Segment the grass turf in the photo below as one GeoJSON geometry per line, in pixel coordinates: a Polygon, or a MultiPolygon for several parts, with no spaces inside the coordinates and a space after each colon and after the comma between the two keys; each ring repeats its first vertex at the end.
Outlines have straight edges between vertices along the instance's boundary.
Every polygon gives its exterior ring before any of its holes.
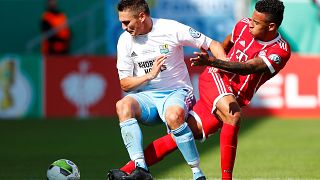
{"type": "MultiPolygon", "coordinates": [[[[0,121],[0,179],[8,180],[13,179],[45,179],[47,167],[55,160],[65,158],[74,161],[78,166],[81,172],[81,180],[105,179],[107,170],[119,167],[127,162],[128,156],[121,139],[119,127],[115,119],[103,119],[81,120],[68,119],[63,120],[38,120],[0,121]]],[[[244,120],[240,129],[238,151],[234,173],[235,179],[320,179],[320,129],[320,120],[277,120],[273,118],[263,118],[258,120],[244,120]]],[[[161,162],[150,168],[155,179],[192,179],[191,171],[182,158],[180,152],[176,151],[161,162]]],[[[219,144],[219,138],[218,133],[211,137],[203,144],[197,143],[201,158],[201,166],[209,179],[220,179],[219,144]]],[[[147,128],[143,127],[145,145],[157,137],[164,135],[166,131],[163,125],[147,128]]]]}

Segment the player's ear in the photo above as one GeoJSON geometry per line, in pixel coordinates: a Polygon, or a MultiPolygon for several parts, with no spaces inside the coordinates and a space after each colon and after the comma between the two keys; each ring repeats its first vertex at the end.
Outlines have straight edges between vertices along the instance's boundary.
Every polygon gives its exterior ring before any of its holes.
{"type": "Polygon", "coordinates": [[[146,18],[146,14],[144,12],[140,12],[138,16],[139,16],[139,20],[142,22],[144,22],[146,18]]]}
{"type": "Polygon", "coordinates": [[[274,31],[278,28],[277,27],[275,23],[269,23],[269,31],[274,31]]]}

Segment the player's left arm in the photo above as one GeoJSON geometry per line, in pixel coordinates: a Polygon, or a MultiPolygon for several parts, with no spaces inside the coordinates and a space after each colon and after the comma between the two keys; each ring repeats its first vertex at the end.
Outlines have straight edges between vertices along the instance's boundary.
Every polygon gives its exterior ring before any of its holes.
{"type": "Polygon", "coordinates": [[[192,62],[192,66],[209,66],[218,68],[223,70],[242,75],[254,74],[258,73],[269,72],[269,69],[267,65],[262,58],[258,57],[249,60],[245,62],[229,61],[226,59],[220,59],[213,56],[214,57],[209,57],[208,53],[203,50],[199,53],[195,53],[196,57],[194,58],[190,58],[191,62],[192,62]]]}
{"type": "Polygon", "coordinates": [[[218,68],[223,70],[242,75],[254,74],[258,74],[267,72],[272,74],[277,72],[281,70],[285,65],[289,59],[291,54],[289,45],[286,50],[281,50],[283,49],[276,48],[269,50],[267,54],[264,52],[259,53],[259,55],[252,59],[248,60],[245,62],[232,61],[228,61],[228,59],[221,59],[214,57],[210,57],[206,51],[202,50],[195,53],[196,57],[190,59],[192,63],[191,66],[209,66],[218,68]]]}
{"type": "Polygon", "coordinates": [[[270,72],[268,67],[262,58],[258,57],[251,59],[245,62],[230,61],[222,60],[218,59],[214,57],[210,57],[208,60],[208,66],[216,67],[217,68],[231,72],[237,74],[243,75],[254,74],[258,74],[266,72],[270,72]]]}

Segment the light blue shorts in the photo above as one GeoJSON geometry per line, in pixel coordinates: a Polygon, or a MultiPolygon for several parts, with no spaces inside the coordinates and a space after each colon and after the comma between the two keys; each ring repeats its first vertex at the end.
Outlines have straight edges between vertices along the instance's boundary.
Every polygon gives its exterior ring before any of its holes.
{"type": "Polygon", "coordinates": [[[166,124],[165,115],[166,109],[170,106],[177,105],[184,109],[186,119],[187,118],[189,110],[191,110],[196,101],[195,97],[192,91],[187,89],[179,89],[177,90],[152,91],[148,91],[131,94],[127,95],[138,101],[141,109],[141,117],[138,121],[146,125],[152,125],[159,124],[163,122],[166,124]]]}

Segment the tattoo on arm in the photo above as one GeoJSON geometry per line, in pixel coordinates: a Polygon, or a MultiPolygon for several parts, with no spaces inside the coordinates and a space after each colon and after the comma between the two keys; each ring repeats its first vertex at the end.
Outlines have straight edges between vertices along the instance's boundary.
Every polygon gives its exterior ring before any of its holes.
{"type": "Polygon", "coordinates": [[[214,67],[231,72],[237,74],[244,75],[262,73],[270,71],[264,61],[260,58],[253,58],[255,59],[251,59],[245,62],[229,61],[222,60],[218,59],[215,59],[211,61],[210,66],[214,67]]]}

